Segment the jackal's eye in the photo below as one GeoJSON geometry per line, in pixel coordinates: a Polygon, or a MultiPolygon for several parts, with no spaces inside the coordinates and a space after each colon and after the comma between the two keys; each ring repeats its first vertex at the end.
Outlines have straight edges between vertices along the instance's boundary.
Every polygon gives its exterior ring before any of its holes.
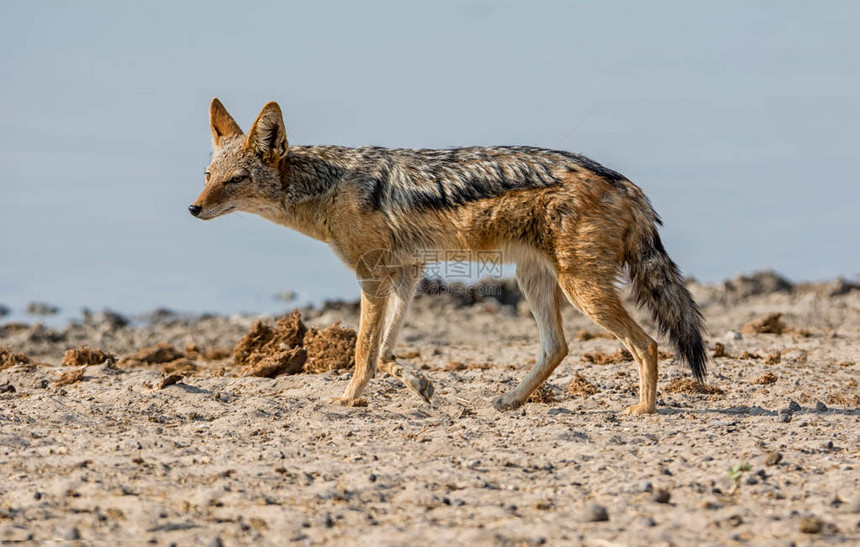
{"type": "Polygon", "coordinates": [[[245,180],[248,177],[245,175],[237,175],[225,182],[233,184],[239,183],[245,180]]]}
{"type": "Polygon", "coordinates": [[[207,171],[205,172],[204,173],[206,182],[207,181],[210,179],[211,175],[211,173],[207,171]]]}

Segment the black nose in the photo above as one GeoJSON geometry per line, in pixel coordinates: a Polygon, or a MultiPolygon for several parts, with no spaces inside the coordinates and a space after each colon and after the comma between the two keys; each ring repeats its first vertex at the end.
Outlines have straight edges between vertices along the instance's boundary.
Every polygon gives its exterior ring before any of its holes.
{"type": "Polygon", "coordinates": [[[197,217],[202,210],[202,207],[197,205],[190,205],[188,208],[189,212],[194,216],[197,217]]]}

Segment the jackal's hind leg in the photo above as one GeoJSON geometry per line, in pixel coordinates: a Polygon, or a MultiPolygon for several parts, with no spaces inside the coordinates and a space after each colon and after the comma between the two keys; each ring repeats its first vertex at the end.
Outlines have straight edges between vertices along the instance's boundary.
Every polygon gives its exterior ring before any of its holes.
{"type": "Polygon", "coordinates": [[[399,332],[414,295],[414,289],[424,270],[424,265],[414,264],[403,266],[397,274],[394,291],[389,298],[385,328],[378,366],[381,370],[396,378],[430,404],[434,389],[432,383],[422,374],[411,367],[398,363],[393,352],[399,332]]]}
{"type": "Polygon", "coordinates": [[[516,388],[493,401],[494,408],[500,411],[516,409],[522,405],[528,398],[551,374],[567,355],[568,349],[563,332],[561,316],[561,292],[553,272],[535,261],[517,263],[516,275],[518,283],[532,311],[539,329],[541,347],[537,363],[516,388]]]}
{"type": "Polygon", "coordinates": [[[634,415],[656,413],[657,357],[657,345],[628,314],[621,301],[612,282],[600,282],[601,276],[592,274],[587,280],[568,274],[559,276],[560,285],[573,305],[580,309],[584,314],[616,336],[632,354],[639,368],[640,402],[625,409],[624,413],[634,415]]]}

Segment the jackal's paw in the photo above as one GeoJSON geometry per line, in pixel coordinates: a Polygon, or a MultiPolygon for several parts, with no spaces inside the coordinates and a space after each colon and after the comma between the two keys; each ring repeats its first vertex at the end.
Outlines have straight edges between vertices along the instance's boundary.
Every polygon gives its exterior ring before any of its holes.
{"type": "Polygon", "coordinates": [[[493,402],[493,407],[498,411],[509,411],[518,409],[522,404],[520,401],[509,397],[506,394],[497,398],[493,402]]]}
{"type": "Polygon", "coordinates": [[[656,413],[656,408],[652,405],[648,405],[639,403],[641,404],[634,405],[627,408],[621,414],[628,415],[639,415],[652,414],[656,413]]]}
{"type": "Polygon", "coordinates": [[[434,388],[431,382],[423,376],[419,374],[409,374],[404,376],[403,381],[407,387],[420,395],[426,402],[431,404],[431,398],[434,392],[434,388]]]}
{"type": "Polygon", "coordinates": [[[354,398],[338,397],[336,398],[332,398],[325,401],[326,403],[340,406],[351,407],[366,407],[367,403],[366,399],[362,398],[354,398]]]}

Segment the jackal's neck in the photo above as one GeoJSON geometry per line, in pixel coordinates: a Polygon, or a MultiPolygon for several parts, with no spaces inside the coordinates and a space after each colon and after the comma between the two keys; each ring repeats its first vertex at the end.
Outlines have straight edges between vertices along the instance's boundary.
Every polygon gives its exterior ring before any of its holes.
{"type": "Polygon", "coordinates": [[[260,214],[269,220],[287,226],[316,239],[328,241],[331,236],[327,222],[330,212],[333,189],[342,176],[342,168],[338,166],[337,159],[314,147],[298,147],[291,147],[286,161],[282,163],[280,173],[281,187],[277,201],[278,206],[260,214]]]}

